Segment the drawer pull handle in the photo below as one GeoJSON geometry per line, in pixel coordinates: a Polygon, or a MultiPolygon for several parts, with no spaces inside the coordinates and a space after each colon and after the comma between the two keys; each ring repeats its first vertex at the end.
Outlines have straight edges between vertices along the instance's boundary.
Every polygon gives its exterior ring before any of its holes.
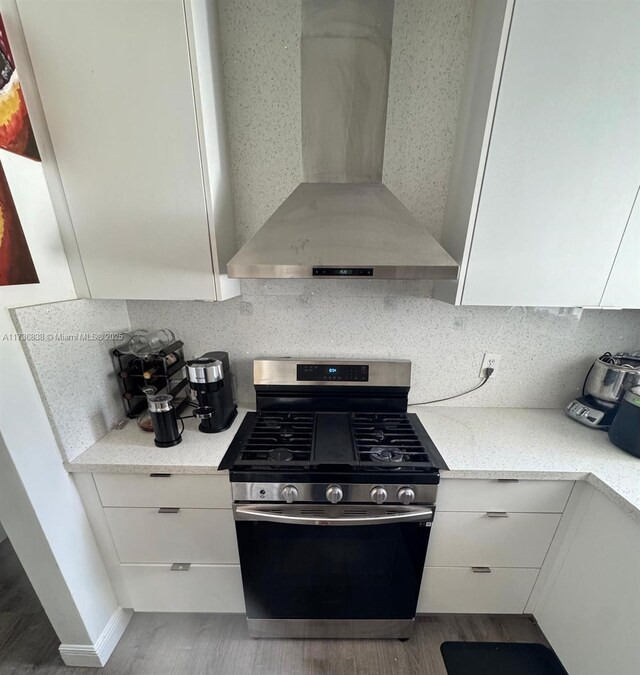
{"type": "Polygon", "coordinates": [[[521,481],[518,479],[504,478],[500,478],[496,481],[503,483],[517,483],[521,481]]]}
{"type": "Polygon", "coordinates": [[[159,515],[160,514],[177,514],[180,510],[179,508],[175,507],[163,507],[158,510],[159,515]]]}
{"type": "Polygon", "coordinates": [[[473,573],[491,573],[491,570],[492,571],[490,567],[480,566],[474,566],[471,568],[473,573]]]}
{"type": "Polygon", "coordinates": [[[173,563],[171,566],[170,571],[179,571],[188,572],[190,569],[191,563],[173,563]]]}
{"type": "Polygon", "coordinates": [[[170,478],[172,474],[170,473],[151,473],[150,476],[152,478],[170,478]]]}
{"type": "Polygon", "coordinates": [[[509,514],[506,512],[491,511],[493,512],[487,512],[486,516],[487,515],[490,518],[508,518],[509,514]]]}

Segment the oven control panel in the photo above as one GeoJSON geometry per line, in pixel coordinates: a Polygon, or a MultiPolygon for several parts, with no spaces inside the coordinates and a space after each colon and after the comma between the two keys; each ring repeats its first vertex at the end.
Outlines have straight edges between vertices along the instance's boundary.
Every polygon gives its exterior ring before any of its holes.
{"type": "Polygon", "coordinates": [[[409,388],[411,384],[411,362],[407,360],[389,360],[345,359],[336,358],[326,359],[302,359],[283,357],[270,359],[254,359],[254,386],[259,387],[279,386],[284,387],[325,387],[346,386],[372,388],[409,388]]]}
{"type": "Polygon", "coordinates": [[[324,381],[349,382],[367,382],[369,379],[369,366],[358,364],[297,364],[297,381],[306,381],[317,382],[324,381]]]}
{"type": "Polygon", "coordinates": [[[434,504],[438,485],[428,484],[348,484],[326,483],[266,483],[232,482],[232,496],[234,501],[251,502],[268,502],[333,504],[344,503],[378,504],[398,504],[409,505],[414,503],[425,504],[434,504]]]}

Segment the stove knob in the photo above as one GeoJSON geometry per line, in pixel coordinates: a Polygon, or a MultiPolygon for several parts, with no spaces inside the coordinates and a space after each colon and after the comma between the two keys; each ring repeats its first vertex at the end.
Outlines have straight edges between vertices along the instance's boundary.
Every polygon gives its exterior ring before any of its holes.
{"type": "Polygon", "coordinates": [[[298,491],[296,487],[291,485],[287,485],[282,489],[281,494],[282,497],[288,505],[294,502],[298,495],[298,491]]]}
{"type": "Polygon", "coordinates": [[[370,494],[372,501],[379,505],[386,501],[387,497],[387,492],[385,488],[380,486],[377,486],[372,489],[370,494]]]}
{"type": "Polygon", "coordinates": [[[403,487],[398,490],[398,499],[402,504],[407,505],[411,504],[415,498],[415,493],[413,489],[409,487],[403,487]]]}
{"type": "Polygon", "coordinates": [[[343,491],[341,487],[337,485],[331,485],[327,487],[326,494],[327,499],[330,503],[335,504],[341,500],[343,496],[343,491]]]}

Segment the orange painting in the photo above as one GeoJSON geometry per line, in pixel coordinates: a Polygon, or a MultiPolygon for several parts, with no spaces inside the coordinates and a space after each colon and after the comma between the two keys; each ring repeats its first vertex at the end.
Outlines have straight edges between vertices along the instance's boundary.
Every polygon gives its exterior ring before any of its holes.
{"type": "Polygon", "coordinates": [[[0,164],[0,286],[39,283],[35,267],[18,216],[9,188],[4,171],[0,164]]]}
{"type": "MultiPolygon", "coordinates": [[[[0,148],[34,160],[40,159],[15,65],[2,20],[0,17],[0,148]]],[[[40,283],[38,277],[9,187],[4,170],[0,164],[0,286],[40,283]]]]}
{"type": "Polygon", "coordinates": [[[23,94],[6,34],[4,24],[0,16],[0,148],[37,160],[41,159],[36,145],[23,94]]]}

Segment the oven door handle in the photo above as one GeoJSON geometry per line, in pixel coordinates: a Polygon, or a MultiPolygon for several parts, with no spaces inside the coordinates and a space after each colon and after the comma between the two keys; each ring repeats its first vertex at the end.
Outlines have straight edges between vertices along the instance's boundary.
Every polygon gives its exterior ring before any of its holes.
{"type": "Polygon", "coordinates": [[[368,511],[366,515],[355,515],[349,514],[349,509],[344,510],[340,509],[340,515],[336,516],[330,515],[332,507],[312,510],[325,512],[305,515],[300,511],[311,510],[297,507],[292,509],[273,505],[233,505],[235,521],[260,521],[296,525],[335,526],[352,526],[394,524],[405,522],[420,522],[429,527],[433,521],[434,509],[430,507],[387,507],[359,509],[368,511]]]}

